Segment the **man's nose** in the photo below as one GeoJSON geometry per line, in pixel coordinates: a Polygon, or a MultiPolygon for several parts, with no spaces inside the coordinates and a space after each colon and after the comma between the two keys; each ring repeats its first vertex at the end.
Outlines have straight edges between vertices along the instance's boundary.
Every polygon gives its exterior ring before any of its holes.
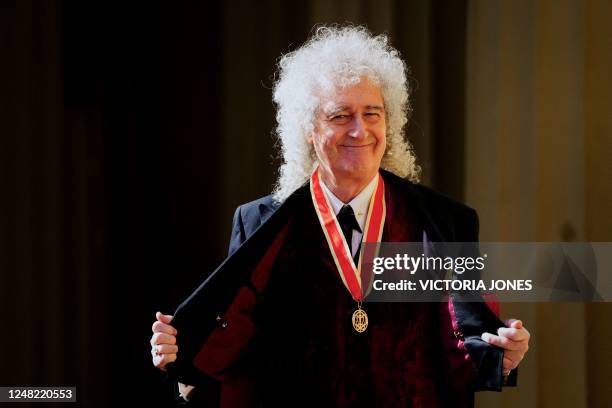
{"type": "Polygon", "coordinates": [[[351,123],[351,128],[348,133],[350,137],[357,138],[361,138],[365,137],[367,133],[365,123],[362,117],[357,115],[356,115],[351,123]]]}

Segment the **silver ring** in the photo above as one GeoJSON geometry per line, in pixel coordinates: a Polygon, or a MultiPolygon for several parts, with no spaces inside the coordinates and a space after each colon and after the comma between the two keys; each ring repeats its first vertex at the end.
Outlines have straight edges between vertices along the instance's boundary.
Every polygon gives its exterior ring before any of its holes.
{"type": "Polygon", "coordinates": [[[152,352],[154,355],[158,355],[160,354],[159,351],[159,346],[157,345],[153,345],[152,348],[152,352]]]}

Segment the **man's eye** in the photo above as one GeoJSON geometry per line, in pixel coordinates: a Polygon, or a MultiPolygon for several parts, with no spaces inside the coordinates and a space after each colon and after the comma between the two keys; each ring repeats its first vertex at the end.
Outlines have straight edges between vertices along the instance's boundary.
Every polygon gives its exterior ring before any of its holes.
{"type": "Polygon", "coordinates": [[[330,119],[333,123],[340,124],[344,124],[350,121],[350,115],[344,114],[339,114],[331,117],[330,119]]]}

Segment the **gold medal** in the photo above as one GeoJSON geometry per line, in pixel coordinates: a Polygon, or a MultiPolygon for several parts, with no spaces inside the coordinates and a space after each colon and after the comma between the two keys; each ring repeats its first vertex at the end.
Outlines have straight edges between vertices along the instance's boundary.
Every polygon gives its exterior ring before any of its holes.
{"type": "Polygon", "coordinates": [[[358,309],[354,311],[352,317],[352,321],[353,327],[356,332],[360,333],[365,332],[368,326],[368,317],[366,312],[358,306],[358,309]]]}

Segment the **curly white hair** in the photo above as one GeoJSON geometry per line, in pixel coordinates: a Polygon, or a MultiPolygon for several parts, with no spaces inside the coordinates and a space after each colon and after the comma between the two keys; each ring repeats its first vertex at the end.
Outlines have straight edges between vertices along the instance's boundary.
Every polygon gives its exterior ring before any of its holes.
{"type": "Polygon", "coordinates": [[[276,132],[281,148],[282,162],[278,179],[273,192],[274,199],[282,202],[294,191],[307,181],[317,164],[317,159],[312,146],[307,140],[314,129],[315,115],[319,106],[319,96],[320,92],[333,93],[338,89],[358,83],[364,76],[380,87],[385,105],[387,127],[386,132],[387,144],[381,167],[403,178],[418,182],[420,170],[410,144],[406,139],[403,128],[411,111],[409,100],[409,87],[406,76],[406,67],[397,50],[390,46],[386,35],[373,36],[364,26],[320,26],[303,46],[281,57],[278,66],[278,74],[274,86],[273,98],[277,106],[277,124],[276,132]]]}

